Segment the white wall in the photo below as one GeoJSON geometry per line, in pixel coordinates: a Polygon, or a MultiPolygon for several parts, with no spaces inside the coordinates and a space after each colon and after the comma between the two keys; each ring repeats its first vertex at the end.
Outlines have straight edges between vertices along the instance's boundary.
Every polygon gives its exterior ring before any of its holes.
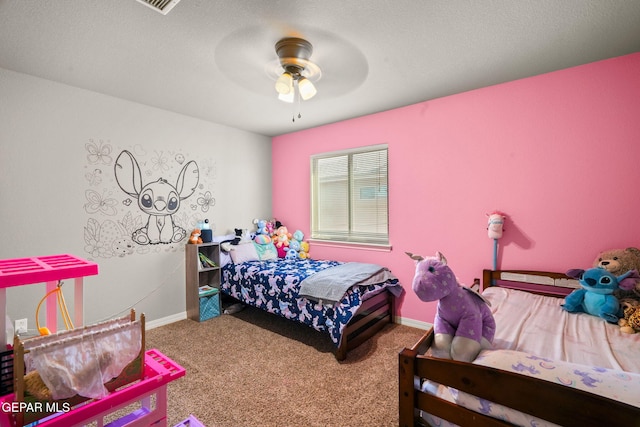
{"type": "MultiPolygon", "coordinates": [[[[182,315],[185,309],[184,272],[184,243],[148,245],[130,244],[122,256],[110,249],[100,252],[86,240],[90,222],[104,225],[101,240],[115,231],[128,238],[131,230],[117,225],[132,217],[144,222],[148,218],[117,184],[112,164],[123,150],[131,151],[141,166],[143,181],[152,181],[162,177],[175,185],[180,169],[176,156],[183,155],[186,161],[195,160],[200,170],[200,185],[194,194],[183,201],[174,219],[190,232],[198,218],[208,218],[213,222],[215,234],[225,234],[237,227],[249,228],[254,217],[271,217],[271,140],[267,137],[6,70],[0,70],[0,259],[50,255],[67,253],[97,262],[100,274],[85,279],[85,323],[93,323],[126,311],[133,305],[151,321],[182,315]],[[197,198],[208,190],[214,198],[216,204],[204,213],[197,198]],[[106,157],[89,157],[95,148],[102,148],[106,157]]],[[[28,317],[30,330],[35,327],[35,310],[44,290],[43,284],[9,289],[7,293],[7,313],[13,319],[28,317]]],[[[68,306],[73,303],[72,280],[64,288],[68,306]]]]}

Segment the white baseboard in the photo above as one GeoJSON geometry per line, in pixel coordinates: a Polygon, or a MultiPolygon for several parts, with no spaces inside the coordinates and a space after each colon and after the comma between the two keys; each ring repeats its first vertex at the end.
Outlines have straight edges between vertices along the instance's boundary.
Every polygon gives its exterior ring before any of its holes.
{"type": "Polygon", "coordinates": [[[179,313],[169,316],[151,321],[145,323],[145,329],[148,330],[152,329],[182,320],[184,320],[187,318],[186,311],[179,313]]]}
{"type": "Polygon", "coordinates": [[[395,319],[395,323],[419,329],[426,330],[432,327],[433,325],[432,323],[426,322],[405,318],[400,317],[396,317],[395,319]]]}

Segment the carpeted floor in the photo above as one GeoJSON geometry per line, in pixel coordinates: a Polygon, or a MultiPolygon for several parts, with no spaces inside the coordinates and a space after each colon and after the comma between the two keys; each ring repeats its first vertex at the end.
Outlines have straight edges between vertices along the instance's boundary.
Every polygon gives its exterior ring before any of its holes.
{"type": "Polygon", "coordinates": [[[304,326],[249,307],[233,315],[224,315],[201,323],[185,320],[150,330],[146,337],[146,348],[156,348],[186,369],[186,376],[169,384],[168,426],[173,426],[193,414],[207,427],[278,426],[341,426],[398,426],[398,401],[397,372],[398,354],[401,349],[416,342],[422,334],[422,330],[399,325],[388,325],[377,335],[349,353],[345,361],[338,362],[332,353],[333,345],[327,336],[304,326]]]}

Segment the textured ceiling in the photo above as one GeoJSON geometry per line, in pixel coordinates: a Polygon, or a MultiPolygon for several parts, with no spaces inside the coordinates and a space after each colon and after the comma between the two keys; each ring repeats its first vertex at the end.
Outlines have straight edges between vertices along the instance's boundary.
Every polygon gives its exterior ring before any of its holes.
{"type": "Polygon", "coordinates": [[[261,134],[273,136],[534,75],[640,51],[640,1],[636,0],[326,0],[322,1],[282,0],[182,0],[165,16],[133,0],[0,0],[0,67],[261,134]],[[300,106],[302,118],[292,122],[295,107],[277,100],[269,70],[277,58],[273,47],[277,40],[291,34],[306,38],[315,46],[311,59],[322,68],[322,79],[316,83],[318,95],[300,106]]]}

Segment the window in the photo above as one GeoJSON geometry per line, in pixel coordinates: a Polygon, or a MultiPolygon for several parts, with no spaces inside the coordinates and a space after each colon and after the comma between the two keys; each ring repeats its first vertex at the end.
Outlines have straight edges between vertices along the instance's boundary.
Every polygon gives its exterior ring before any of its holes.
{"type": "Polygon", "coordinates": [[[387,145],[376,146],[311,156],[311,194],[311,213],[312,217],[311,238],[331,241],[386,245],[389,243],[388,234],[388,190],[387,145]]]}

